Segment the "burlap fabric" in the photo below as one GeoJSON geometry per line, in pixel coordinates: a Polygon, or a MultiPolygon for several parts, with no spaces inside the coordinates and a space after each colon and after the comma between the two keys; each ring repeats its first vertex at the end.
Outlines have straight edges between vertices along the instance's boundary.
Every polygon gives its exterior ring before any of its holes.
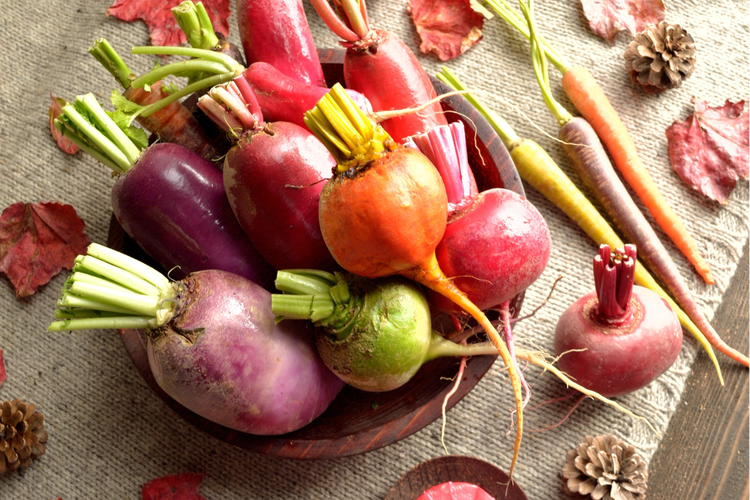
{"type": "MultiPolygon", "coordinates": [[[[442,455],[439,421],[394,445],[363,455],[327,461],[298,461],[270,458],[235,448],[190,427],[149,390],[134,368],[114,331],[45,333],[64,275],[59,276],[28,300],[17,300],[7,280],[0,280],[0,346],[4,351],[9,380],[0,389],[0,400],[17,398],[36,403],[45,415],[50,436],[46,454],[23,473],[0,477],[0,498],[57,499],[140,498],[140,485],[159,476],[189,471],[206,473],[202,491],[208,499],[381,499],[402,474],[423,460],[442,455]]],[[[670,168],[664,131],[675,119],[682,119],[691,111],[690,98],[696,95],[714,105],[748,98],[748,3],[743,0],[675,0],[667,3],[667,20],[684,26],[696,41],[698,62],[694,74],[681,88],[654,97],[632,87],[621,58],[630,37],[622,35],[612,48],[589,31],[578,2],[538,2],[537,17],[548,40],[573,62],[589,66],[632,132],[646,166],[696,239],[716,275],[717,285],[706,287],[670,243],[665,243],[706,315],[711,318],[728,285],[748,238],[748,182],[742,181],[726,206],[716,206],[691,191],[670,168]]],[[[115,83],[86,51],[96,37],[106,36],[124,55],[130,46],[149,43],[143,23],[126,24],[105,16],[109,1],[58,0],[30,3],[4,1],[1,8],[0,91],[0,208],[17,201],[57,201],[73,205],[87,225],[87,232],[93,241],[105,243],[110,214],[109,192],[113,182],[107,169],[82,153],[68,157],[50,139],[47,116],[50,92],[69,99],[92,90],[105,101],[115,83]]],[[[525,372],[533,391],[516,479],[532,500],[562,498],[560,472],[567,449],[574,447],[585,434],[611,432],[633,443],[648,460],[660,443],[656,435],[644,424],[598,402],[587,399],[564,424],[544,432],[531,432],[558,423],[570,409],[575,398],[532,407],[570,393],[557,379],[530,366],[525,372]]],[[[472,88],[494,93],[499,99],[491,103],[522,136],[534,138],[577,180],[559,144],[535,127],[555,137],[558,127],[543,104],[530,67],[527,42],[496,19],[487,23],[483,42],[448,65],[472,88]]],[[[594,288],[589,265],[597,247],[562,213],[529,187],[526,194],[549,222],[554,248],[546,273],[527,291],[526,310],[539,306],[557,277],[564,277],[551,300],[535,316],[515,326],[519,344],[551,350],[555,320],[574,299],[594,288]]],[[[448,413],[445,441],[450,453],[472,455],[508,468],[513,440],[511,421],[512,397],[504,370],[498,363],[468,396],[448,413]]],[[[687,337],[679,360],[665,375],[643,390],[619,399],[621,403],[649,420],[661,433],[667,428],[698,350],[694,341],[687,337]]],[[[372,24],[393,31],[416,50],[418,41],[403,1],[372,0],[369,6],[372,24]]],[[[318,46],[333,46],[337,42],[309,8],[308,14],[318,46]]],[[[143,71],[152,66],[151,58],[127,56],[134,70],[143,71]]],[[[551,69],[554,94],[565,107],[573,109],[560,90],[558,75],[551,69]]],[[[420,57],[432,73],[441,65],[432,57],[420,57]]],[[[233,17],[230,40],[238,41],[233,17]]],[[[718,381],[708,385],[719,391],[718,381]]]]}

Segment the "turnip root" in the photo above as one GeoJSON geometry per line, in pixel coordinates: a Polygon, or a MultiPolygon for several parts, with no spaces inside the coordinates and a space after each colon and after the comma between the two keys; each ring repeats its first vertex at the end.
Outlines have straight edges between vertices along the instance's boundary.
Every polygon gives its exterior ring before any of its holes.
{"type": "Polygon", "coordinates": [[[613,397],[629,393],[645,386],[667,370],[676,360],[682,346],[682,328],[675,313],[665,300],[650,290],[633,284],[636,255],[635,245],[626,245],[624,250],[611,251],[609,246],[603,245],[594,260],[596,292],[584,296],[569,307],[559,319],[555,333],[555,355],[559,356],[558,367],[581,385],[606,397],[613,397]]]}
{"type": "Polygon", "coordinates": [[[373,280],[346,273],[330,273],[309,270],[279,271],[275,285],[286,294],[272,294],[272,310],[279,318],[294,319],[311,319],[317,327],[315,337],[318,351],[327,366],[349,385],[365,391],[380,392],[396,389],[410,380],[424,363],[439,357],[450,356],[497,355],[497,349],[490,343],[462,345],[446,340],[432,330],[429,306],[418,285],[405,277],[395,276],[373,280]]]}
{"type": "Polygon", "coordinates": [[[155,270],[123,254],[93,243],[85,256],[79,256],[58,304],[57,317],[63,319],[50,324],[49,331],[84,329],[144,329],[149,363],[157,383],[171,397],[191,411],[209,420],[232,429],[258,435],[276,435],[294,431],[308,424],[325,410],[344,385],[322,362],[304,325],[297,322],[275,323],[271,308],[270,293],[246,279],[228,272],[211,270],[194,273],[180,281],[172,282],[155,270]]]}

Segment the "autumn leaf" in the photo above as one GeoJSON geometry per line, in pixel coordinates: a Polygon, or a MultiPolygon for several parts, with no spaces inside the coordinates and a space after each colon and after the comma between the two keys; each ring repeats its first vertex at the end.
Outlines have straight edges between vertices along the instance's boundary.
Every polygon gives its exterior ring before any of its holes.
{"type": "Polygon", "coordinates": [[[3,351],[1,347],[0,350],[0,385],[1,387],[6,380],[7,376],[5,368],[3,356],[3,351]]]}
{"type": "Polygon", "coordinates": [[[485,16],[473,9],[473,0],[410,0],[407,10],[415,24],[418,33],[421,39],[420,51],[424,53],[434,52],[443,62],[452,59],[460,55],[480,41],[483,35],[482,30],[485,16]]]}
{"type": "MultiPolygon", "coordinates": [[[[107,10],[107,14],[127,22],[138,20],[143,20],[148,28],[152,45],[159,46],[178,46],[186,42],[186,37],[180,28],[171,11],[179,2],[174,0],[115,0],[114,4],[107,10]]],[[[214,30],[217,34],[221,34],[226,38],[229,32],[229,25],[230,7],[229,0],[203,0],[203,4],[212,22],[214,30]]]]}
{"type": "Polygon", "coordinates": [[[610,45],[614,45],[617,34],[621,31],[626,30],[630,31],[633,36],[642,31],[650,24],[657,25],[665,19],[665,6],[662,0],[581,0],[584,15],[594,33],[606,40],[610,45]]]}
{"type": "Polygon", "coordinates": [[[75,154],[80,148],[67,138],[63,136],[61,132],[55,127],[54,123],[55,119],[62,113],[61,107],[68,103],[65,99],[57,98],[50,94],[52,101],[48,112],[50,131],[58,146],[62,151],[68,154],[75,154]]]}
{"type": "Polygon", "coordinates": [[[142,500],[207,500],[197,492],[201,485],[204,474],[192,473],[181,473],[183,474],[170,475],[155,479],[142,486],[142,500]]]}
{"type": "Polygon", "coordinates": [[[709,198],[722,204],[726,203],[739,178],[747,178],[750,174],[750,148],[748,111],[744,111],[744,100],[733,103],[727,100],[724,106],[711,108],[707,103],[694,97],[692,101],[695,112],[684,121],[675,121],[666,131],[668,142],[668,153],[672,167],[688,185],[709,198]]]}
{"type": "Polygon", "coordinates": [[[47,283],[64,268],[72,269],[76,255],[85,254],[90,240],[84,233],[85,224],[77,215],[72,206],[53,202],[29,203],[17,202],[6,208],[0,216],[0,272],[6,275],[15,289],[17,297],[31,296],[39,287],[47,283]]]}

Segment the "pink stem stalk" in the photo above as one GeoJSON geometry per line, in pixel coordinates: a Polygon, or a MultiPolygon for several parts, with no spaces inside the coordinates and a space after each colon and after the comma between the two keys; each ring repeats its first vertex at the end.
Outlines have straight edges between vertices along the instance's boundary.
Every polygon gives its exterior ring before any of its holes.
{"type": "Polygon", "coordinates": [[[242,124],[225,108],[218,103],[207,94],[198,99],[198,106],[216,125],[226,132],[240,132],[243,128],[242,124]]]}
{"type": "Polygon", "coordinates": [[[244,102],[238,98],[238,96],[230,92],[223,86],[216,86],[207,94],[220,103],[225,105],[240,122],[245,130],[252,130],[256,124],[256,118],[245,106],[244,102]]]}
{"type": "Polygon", "coordinates": [[[252,88],[243,75],[241,75],[233,80],[240,92],[248,110],[251,113],[255,116],[259,126],[263,124],[263,116],[262,111],[255,94],[252,89],[252,88]]]}
{"type": "Polygon", "coordinates": [[[356,42],[361,38],[353,31],[340,19],[327,0],[310,0],[311,3],[320,17],[329,28],[338,36],[342,39],[349,42],[356,42]]]}

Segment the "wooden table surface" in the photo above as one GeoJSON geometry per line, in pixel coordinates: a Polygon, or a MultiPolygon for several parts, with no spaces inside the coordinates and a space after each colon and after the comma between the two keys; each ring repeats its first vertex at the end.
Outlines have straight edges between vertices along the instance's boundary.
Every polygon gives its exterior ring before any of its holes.
{"type": "MultiPolygon", "coordinates": [[[[725,357],[719,357],[725,382],[723,389],[717,385],[714,367],[705,352],[701,351],[686,384],[679,407],[671,421],[667,433],[650,463],[648,497],[655,500],[672,499],[698,500],[709,499],[731,500],[748,498],[750,471],[748,461],[750,437],[748,430],[749,398],[748,370],[725,357]]],[[[712,323],[728,344],[743,352],[748,352],[748,266],[748,246],[746,245],[736,273],[713,319],[712,323]]]]}

